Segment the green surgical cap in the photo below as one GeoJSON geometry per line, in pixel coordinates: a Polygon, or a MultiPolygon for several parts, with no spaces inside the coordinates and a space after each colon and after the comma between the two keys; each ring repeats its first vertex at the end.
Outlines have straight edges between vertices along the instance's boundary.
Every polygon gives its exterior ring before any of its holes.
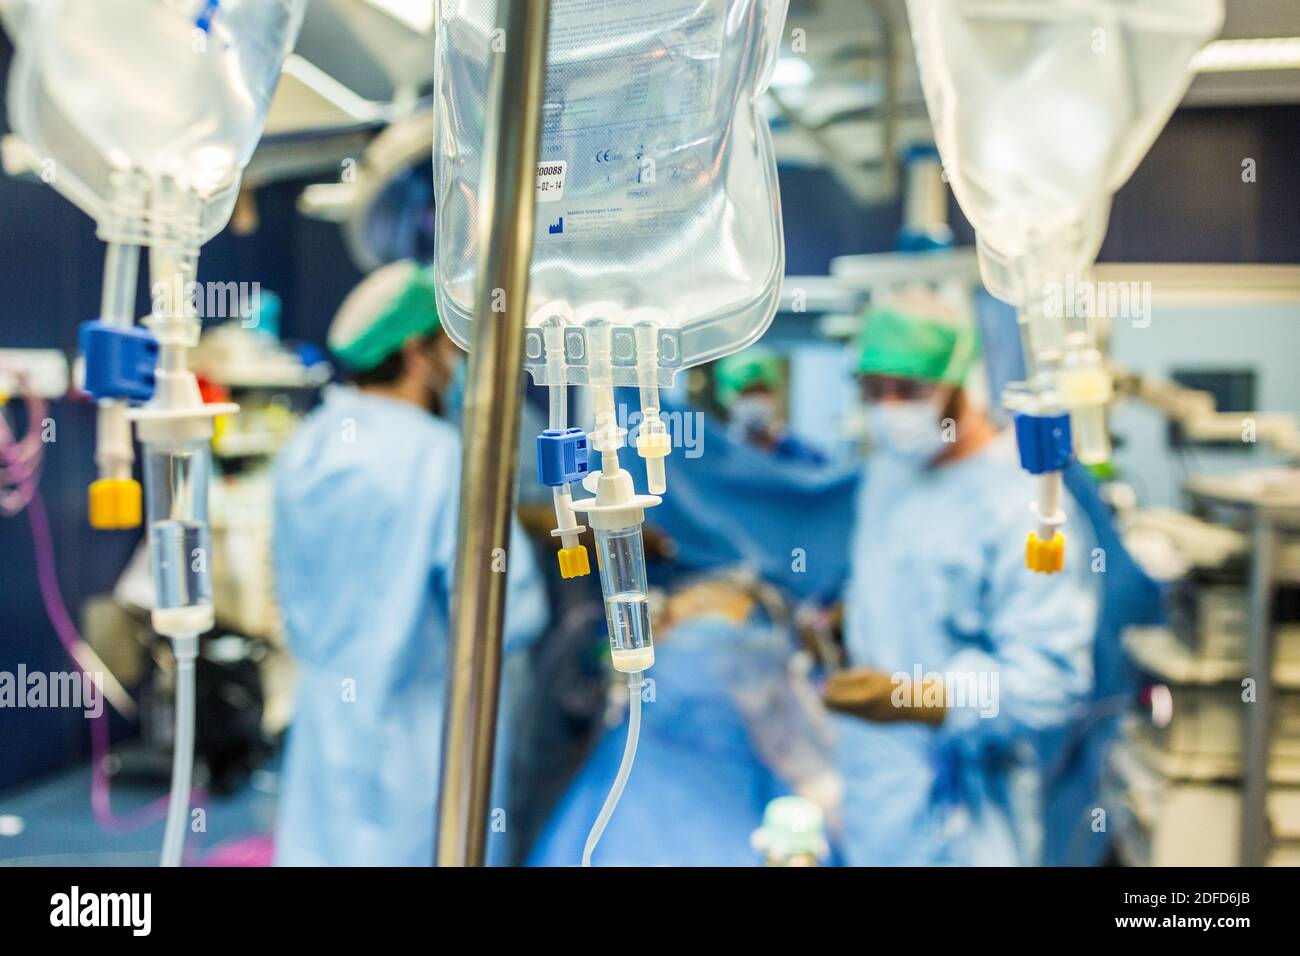
{"type": "Polygon", "coordinates": [[[352,372],[363,372],[375,368],[413,336],[428,336],[439,330],[441,325],[437,310],[434,279],[427,269],[408,261],[386,266],[367,277],[345,300],[329,331],[328,346],[337,359],[352,372]]]}
{"type": "Polygon", "coordinates": [[[717,362],[714,373],[718,399],[724,408],[729,406],[736,397],[748,389],[757,386],[763,386],[775,390],[782,386],[784,379],[780,358],[772,350],[762,347],[752,347],[737,354],[725,357],[717,362]]]}
{"type": "Polygon", "coordinates": [[[974,330],[911,314],[899,308],[880,308],[869,313],[859,342],[860,352],[857,370],[859,375],[873,374],[923,380],[953,386],[962,385],[979,353],[979,343],[974,330]]]}

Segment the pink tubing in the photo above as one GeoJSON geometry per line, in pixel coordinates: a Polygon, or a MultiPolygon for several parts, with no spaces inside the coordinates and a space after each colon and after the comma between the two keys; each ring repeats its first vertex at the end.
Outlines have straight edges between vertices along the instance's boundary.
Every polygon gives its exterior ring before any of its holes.
{"type": "MultiPolygon", "coordinates": [[[[47,512],[38,487],[45,445],[34,425],[45,419],[46,407],[41,399],[28,395],[28,430],[21,440],[16,440],[4,416],[0,413],[0,514],[14,516],[26,508],[31,528],[40,591],[46,613],[61,645],[79,671],[84,673],[75,651],[83,642],[62,600],[54,557],[54,548],[47,512]]],[[[116,834],[132,832],[162,819],[167,813],[168,797],[163,797],[124,816],[116,816],[111,809],[111,787],[106,768],[110,745],[107,710],[102,710],[90,723],[92,766],[91,802],[94,819],[103,830],[116,834]]],[[[197,803],[204,795],[195,790],[194,798],[197,803]]]]}
{"type": "MultiPolygon", "coordinates": [[[[61,597],[53,554],[53,543],[43,498],[37,490],[33,495],[27,509],[32,531],[39,584],[46,612],[62,646],[79,670],[75,650],[81,639],[61,597]]],[[[107,709],[103,709],[97,717],[91,719],[92,778],[91,799],[94,816],[101,828],[112,833],[122,833],[134,831],[163,818],[167,812],[168,799],[164,797],[125,816],[116,816],[111,810],[110,785],[105,767],[110,746],[107,709]]]]}

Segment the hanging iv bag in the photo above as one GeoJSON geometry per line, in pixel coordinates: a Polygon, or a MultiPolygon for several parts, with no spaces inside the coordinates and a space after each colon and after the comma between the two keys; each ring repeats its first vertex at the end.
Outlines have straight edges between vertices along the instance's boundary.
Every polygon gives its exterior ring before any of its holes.
{"type": "MultiPolygon", "coordinates": [[[[536,182],[537,215],[530,278],[525,363],[537,384],[588,384],[583,317],[605,320],[612,326],[610,357],[614,385],[649,385],[670,386],[677,371],[745,348],[765,331],[778,307],[784,258],[775,157],[767,122],[758,108],[779,50],[788,0],[552,0],[544,103],[536,182]],[[547,363],[541,322],[558,318],[564,323],[564,364],[547,363]],[[637,326],[655,355],[638,358],[637,326]]],[[[509,54],[508,39],[496,20],[496,0],[446,0],[440,4],[437,40],[435,183],[437,201],[436,270],[439,313],[453,340],[469,348],[478,270],[479,207],[489,74],[494,57],[509,54]]]]}
{"type": "MultiPolygon", "coordinates": [[[[4,0],[9,23],[16,28],[16,54],[10,74],[8,104],[13,127],[50,166],[48,179],[55,188],[100,223],[102,231],[123,220],[117,205],[132,201],[132,194],[165,180],[203,199],[199,241],[205,241],[224,228],[233,208],[241,174],[259,140],[281,68],[301,25],[307,0],[8,0],[4,0]]],[[[144,235],[107,235],[108,240],[145,242],[144,235]]]]}
{"type": "Polygon", "coordinates": [[[1080,273],[1092,265],[1105,234],[1111,196],[1129,178],[1182,97],[1190,81],[1189,61],[1222,24],[1222,0],[961,0],[907,0],[930,119],[954,194],[977,232],[983,277],[990,291],[1005,301],[1020,305],[1045,272],[1080,273]]]}

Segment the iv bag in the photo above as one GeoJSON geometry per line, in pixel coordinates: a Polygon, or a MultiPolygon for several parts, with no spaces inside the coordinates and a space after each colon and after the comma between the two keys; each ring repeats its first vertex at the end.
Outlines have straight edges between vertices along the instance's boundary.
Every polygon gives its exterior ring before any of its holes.
{"type": "Polygon", "coordinates": [[[982,252],[1010,261],[1026,255],[1047,259],[1064,272],[1091,266],[1104,236],[1110,197],[1128,179],[1187,90],[1191,57],[1218,31],[1222,20],[1222,0],[965,0],[957,4],[932,0],[907,0],[930,118],[954,193],[978,235],[982,252]]]}
{"type": "MultiPolygon", "coordinates": [[[[678,370],[738,351],[765,332],[778,306],[784,259],[775,158],[766,119],[757,106],[775,65],[788,0],[551,0],[547,69],[536,187],[537,208],[525,348],[527,366],[537,384],[558,384],[546,366],[540,322],[557,315],[571,325],[585,314],[612,323],[613,385],[652,384],[638,374],[635,326],[649,321],[656,329],[653,384],[667,387],[678,370]]],[[[475,303],[485,102],[493,58],[510,54],[494,0],[447,0],[441,4],[437,38],[435,185],[437,198],[436,271],[439,313],[453,340],[467,349],[475,303]]],[[[576,325],[565,330],[564,383],[586,384],[584,332],[576,325]]]]}
{"type": "MultiPolygon", "coordinates": [[[[234,204],[240,176],[260,137],[283,61],[297,37],[307,0],[46,0],[38,4],[9,0],[7,8],[17,29],[15,58],[10,76],[8,104],[14,128],[50,166],[50,184],[102,224],[112,220],[121,174],[130,173],[151,184],[166,179],[206,200],[201,230],[205,241],[225,226],[234,204]]],[[[143,236],[105,236],[123,241],[144,241],[143,236]]]]}

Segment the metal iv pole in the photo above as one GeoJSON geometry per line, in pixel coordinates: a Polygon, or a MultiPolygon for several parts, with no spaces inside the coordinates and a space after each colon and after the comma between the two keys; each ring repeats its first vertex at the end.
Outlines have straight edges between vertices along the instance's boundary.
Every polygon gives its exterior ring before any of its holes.
{"type": "Polygon", "coordinates": [[[484,864],[502,654],[506,582],[499,556],[507,553],[511,525],[522,397],[523,344],[535,214],[535,178],[544,89],[550,0],[498,0],[498,23],[504,22],[505,51],[494,54],[488,90],[479,219],[480,237],[474,327],[465,397],[461,500],[436,833],[435,863],[441,866],[480,866],[484,864]]]}

